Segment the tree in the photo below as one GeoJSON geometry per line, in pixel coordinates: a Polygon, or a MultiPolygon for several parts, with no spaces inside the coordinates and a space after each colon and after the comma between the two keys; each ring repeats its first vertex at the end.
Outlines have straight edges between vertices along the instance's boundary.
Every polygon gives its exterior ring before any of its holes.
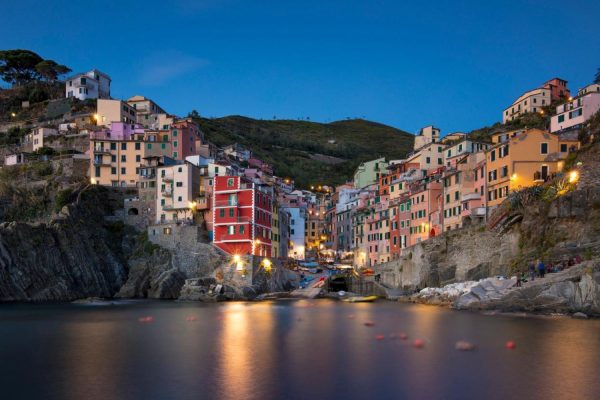
{"type": "Polygon", "coordinates": [[[16,49],[14,50],[6,50],[0,51],[0,78],[6,82],[16,85],[21,85],[37,79],[40,76],[36,69],[36,65],[44,60],[37,54],[29,50],[16,49]]]}
{"type": "Polygon", "coordinates": [[[200,118],[200,115],[197,110],[193,109],[188,115],[188,117],[195,118],[200,118]]]}
{"type": "Polygon", "coordinates": [[[595,73],[595,78],[593,83],[598,84],[600,84],[600,68],[598,68],[596,74],[595,73]]]}
{"type": "Polygon", "coordinates": [[[48,82],[55,82],[58,78],[60,76],[71,72],[71,69],[63,65],[58,64],[52,60],[44,60],[35,65],[35,69],[38,74],[44,79],[48,82]]]}

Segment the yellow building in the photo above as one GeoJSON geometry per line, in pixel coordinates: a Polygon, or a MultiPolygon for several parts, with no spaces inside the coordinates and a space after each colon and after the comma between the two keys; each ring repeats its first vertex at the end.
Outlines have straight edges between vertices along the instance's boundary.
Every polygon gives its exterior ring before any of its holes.
{"type": "Polygon", "coordinates": [[[150,157],[158,157],[171,154],[171,145],[167,130],[164,137],[159,137],[157,133],[135,128],[133,129],[127,124],[117,123],[112,125],[112,129],[108,131],[94,132],[90,134],[90,177],[93,184],[118,187],[134,187],[138,186],[140,168],[144,165],[144,159],[150,157]]]}
{"type": "Polygon", "coordinates": [[[557,172],[562,171],[564,160],[573,146],[579,147],[578,143],[571,140],[562,139],[557,135],[538,129],[531,129],[526,131],[498,134],[493,138],[495,145],[486,151],[487,189],[487,195],[488,207],[494,207],[500,204],[507,197],[510,192],[542,183],[557,172]]]}

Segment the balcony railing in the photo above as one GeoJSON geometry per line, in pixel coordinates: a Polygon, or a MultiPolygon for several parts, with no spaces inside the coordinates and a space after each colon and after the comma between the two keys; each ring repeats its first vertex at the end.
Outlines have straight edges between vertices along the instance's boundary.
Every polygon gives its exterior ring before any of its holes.
{"type": "Polygon", "coordinates": [[[107,148],[94,148],[93,152],[96,154],[111,154],[110,150],[107,148]]]}
{"type": "Polygon", "coordinates": [[[479,193],[473,192],[474,193],[470,193],[463,195],[461,201],[478,200],[482,197],[481,196],[479,193]]]}
{"type": "Polygon", "coordinates": [[[226,217],[218,217],[218,221],[217,219],[216,222],[217,224],[222,223],[222,224],[235,223],[247,223],[251,221],[251,217],[230,217],[224,216],[226,217]]]}
{"type": "Polygon", "coordinates": [[[173,193],[172,194],[172,189],[167,187],[168,188],[161,189],[161,194],[165,197],[171,197],[173,193]]]}
{"type": "Polygon", "coordinates": [[[238,206],[238,202],[237,201],[223,200],[218,200],[216,201],[215,202],[215,206],[218,207],[236,207],[238,206]]]}

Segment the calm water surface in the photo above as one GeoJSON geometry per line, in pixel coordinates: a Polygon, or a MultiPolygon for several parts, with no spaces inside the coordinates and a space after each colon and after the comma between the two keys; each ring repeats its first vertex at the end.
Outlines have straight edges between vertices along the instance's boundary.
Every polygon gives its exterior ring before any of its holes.
{"type": "Polygon", "coordinates": [[[348,304],[324,300],[251,303],[200,304],[165,302],[126,302],[103,306],[79,305],[0,305],[0,399],[376,399],[600,399],[600,321],[582,321],[563,318],[543,319],[539,318],[493,317],[432,307],[382,302],[371,304],[348,304]],[[427,343],[423,349],[412,348],[410,341],[390,340],[387,335],[406,331],[410,339],[421,338],[427,343]],[[459,352],[454,349],[456,340],[468,340],[479,346],[476,352],[459,352]],[[518,347],[512,351],[504,348],[506,340],[514,340],[518,347]],[[152,315],[152,323],[140,323],[138,318],[152,315]],[[364,327],[364,321],[374,321],[375,327],[364,327]],[[380,333],[387,336],[383,341],[374,340],[380,333]]]}

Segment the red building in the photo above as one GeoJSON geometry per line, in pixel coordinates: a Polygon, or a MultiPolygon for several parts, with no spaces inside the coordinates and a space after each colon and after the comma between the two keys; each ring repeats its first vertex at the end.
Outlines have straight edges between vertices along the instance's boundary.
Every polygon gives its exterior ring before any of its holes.
{"type": "Polygon", "coordinates": [[[570,92],[567,86],[567,81],[559,78],[553,78],[542,85],[543,88],[551,89],[551,101],[556,101],[564,99],[568,99],[570,96],[570,92]]]}
{"type": "Polygon", "coordinates": [[[273,199],[271,187],[256,184],[242,177],[234,176],[216,176],[214,180],[213,199],[213,244],[231,255],[250,255],[271,257],[271,241],[272,205],[273,199]]]}

